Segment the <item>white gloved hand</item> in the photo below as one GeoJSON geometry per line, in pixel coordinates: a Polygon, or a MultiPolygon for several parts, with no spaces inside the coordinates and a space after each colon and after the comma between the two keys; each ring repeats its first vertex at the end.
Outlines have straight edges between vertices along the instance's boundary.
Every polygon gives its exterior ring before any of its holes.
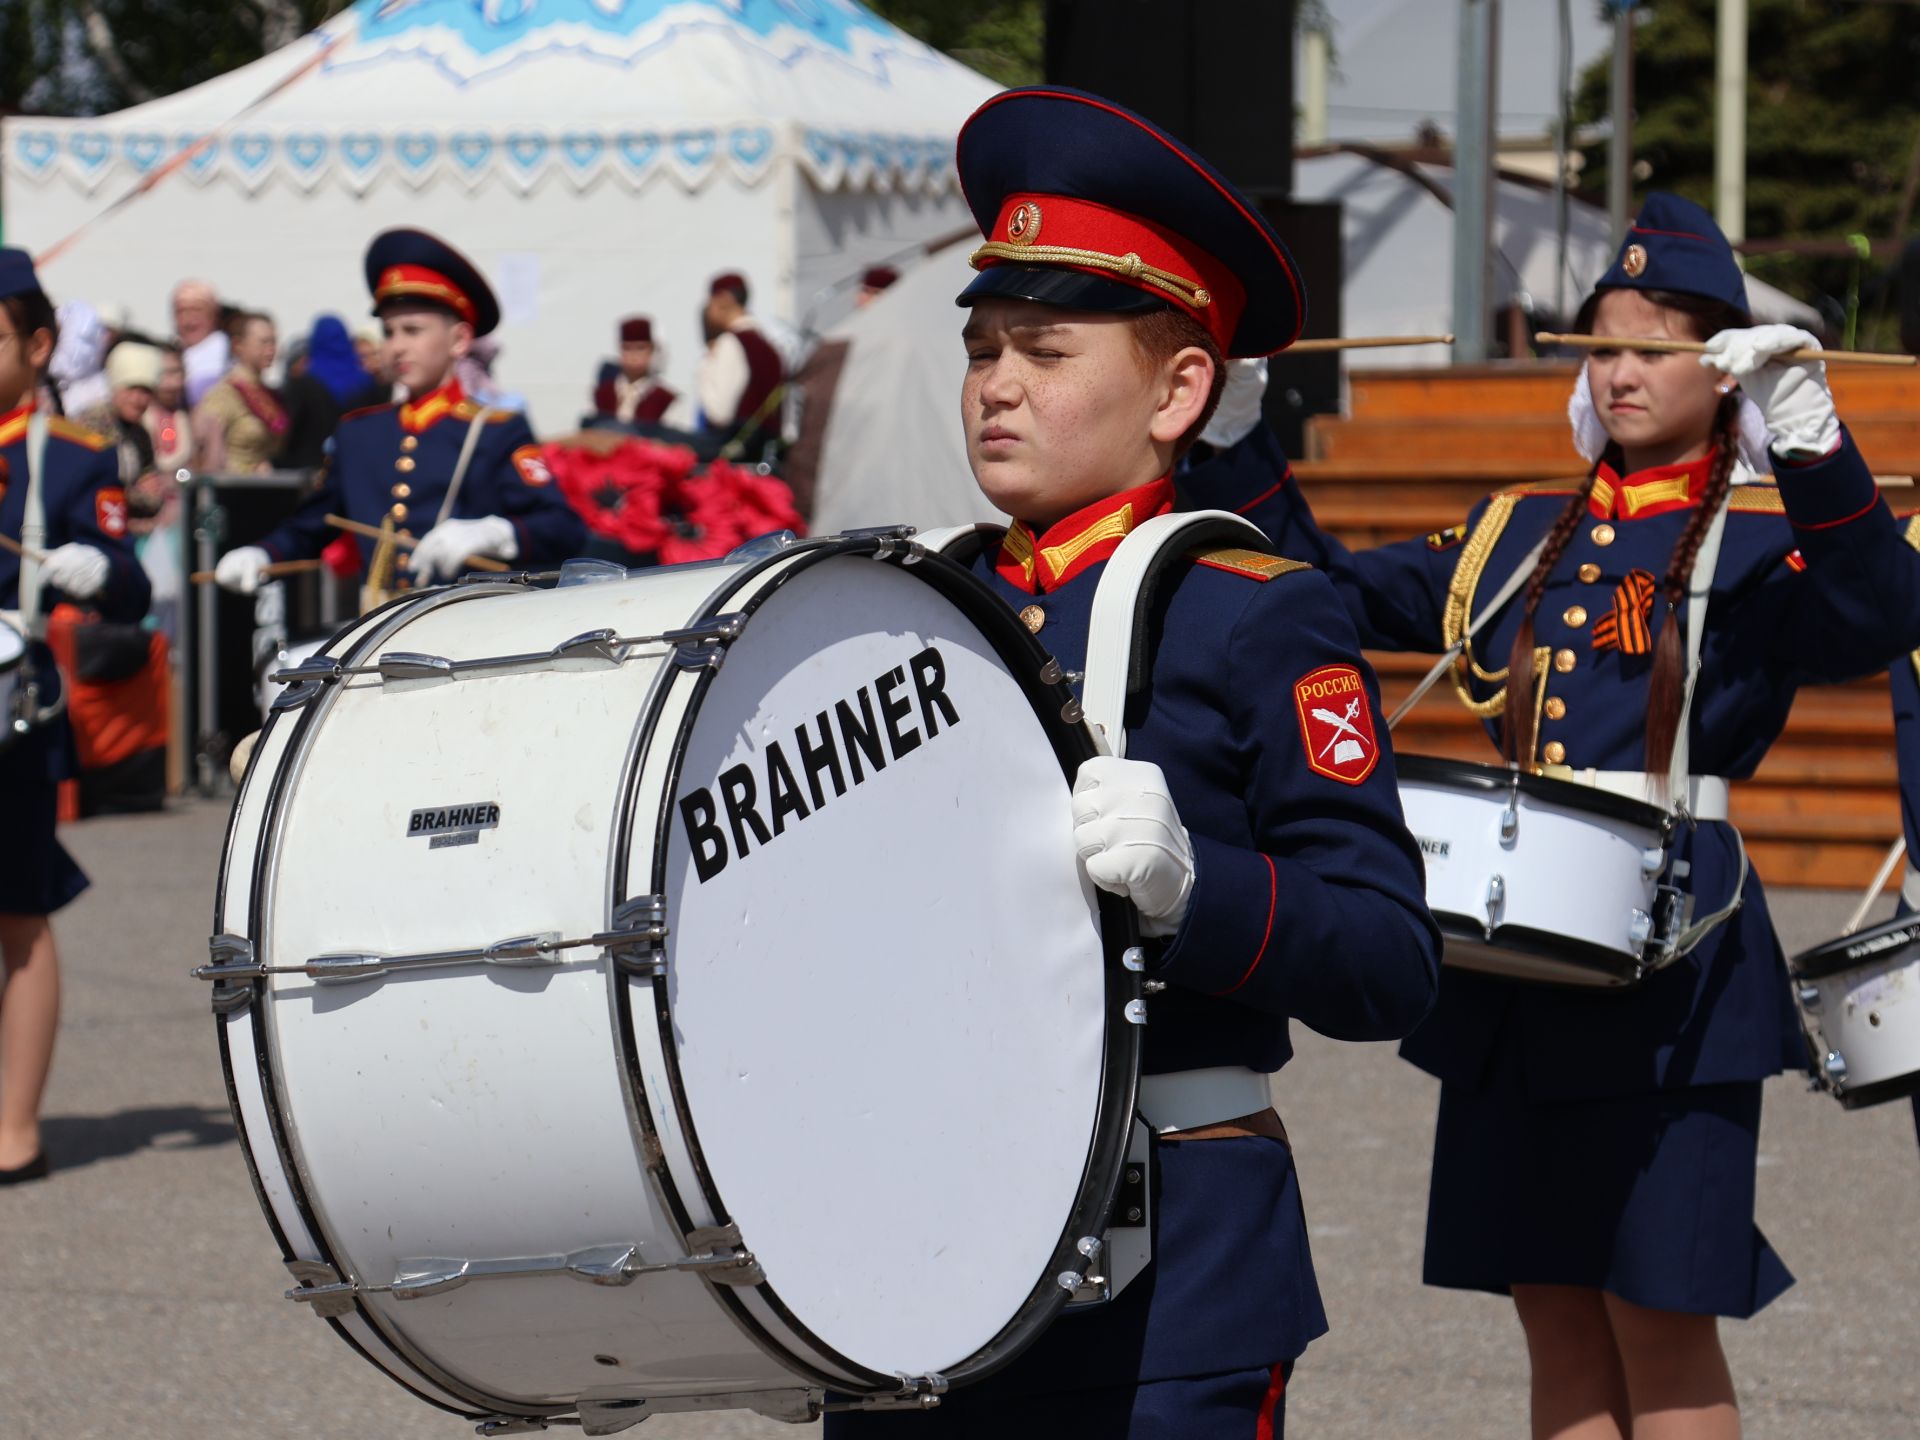
{"type": "Polygon", "coordinates": [[[216,582],[224,589],[243,595],[254,595],[260,584],[264,568],[272,562],[269,552],[257,546],[243,546],[228,552],[217,562],[214,573],[216,582]]]}
{"type": "Polygon", "coordinates": [[[1226,378],[1219,403],[1200,437],[1201,441],[1216,448],[1229,448],[1247,437],[1261,423],[1263,403],[1268,381],[1268,362],[1263,358],[1229,360],[1226,365],[1226,378]]]}
{"type": "Polygon", "coordinates": [[[1775,357],[1797,349],[1820,350],[1818,338],[1801,329],[1781,323],[1721,331],[1708,340],[1700,363],[1731,376],[1759,409],[1774,437],[1773,448],[1785,457],[1813,458],[1829,454],[1840,441],[1841,431],[1827,383],[1824,362],[1780,362],[1775,357]]]}
{"type": "Polygon", "coordinates": [[[1176,933],[1188,907],[1195,876],[1191,839],[1180,820],[1161,768],[1154,764],[1102,756],[1082,763],[1073,790],[1074,840],[1090,880],[1100,888],[1132,900],[1141,917],[1144,934],[1165,937],[1176,933]]]}
{"type": "Polygon", "coordinates": [[[71,599],[82,601],[94,598],[103,591],[111,572],[111,564],[107,556],[95,547],[79,543],[68,543],[55,548],[42,564],[40,575],[46,583],[57,588],[71,599]]]}
{"type": "Polygon", "coordinates": [[[420,581],[431,581],[436,575],[451,580],[465,571],[468,556],[487,555],[510,561],[518,556],[518,541],[511,521],[499,516],[487,516],[472,520],[451,519],[436,525],[422,538],[412,552],[408,570],[420,581]]]}

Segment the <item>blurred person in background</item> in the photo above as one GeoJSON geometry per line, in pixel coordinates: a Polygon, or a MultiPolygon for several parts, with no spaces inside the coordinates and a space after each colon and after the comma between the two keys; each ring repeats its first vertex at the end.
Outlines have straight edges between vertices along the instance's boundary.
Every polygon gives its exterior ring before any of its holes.
{"type": "Polygon", "coordinates": [[[618,332],[620,355],[617,369],[595,387],[594,404],[596,417],[629,425],[661,423],[679,395],[660,381],[654,373],[657,353],[650,317],[636,316],[622,320],[618,332]]]}
{"type": "Polygon", "coordinates": [[[296,340],[288,348],[284,376],[279,391],[289,422],[275,461],[279,469],[315,469],[324,462],[329,444],[344,409],[330,387],[313,374],[308,340],[296,340]]]}
{"type": "Polygon", "coordinates": [[[405,397],[396,394],[396,382],[391,358],[386,347],[386,340],[380,325],[361,325],[352,332],[352,344],[362,368],[368,377],[368,382],[358,394],[347,401],[348,411],[390,403],[405,397]]]}
{"type": "Polygon", "coordinates": [[[226,374],[231,364],[230,339],[222,328],[222,309],[215,286],[205,280],[187,279],[175,286],[171,301],[175,332],[183,356],[186,378],[186,407],[193,409],[226,374]]]}
{"type": "MultiPolygon", "coordinates": [[[[277,332],[271,318],[255,312],[241,312],[233,322],[230,336],[232,360],[229,370],[193,410],[197,455],[195,469],[205,472],[259,473],[272,470],[290,425],[285,406],[263,380],[278,354],[277,332]]],[[[189,392],[193,367],[188,363],[189,392]]]]}
{"type": "Polygon", "coordinates": [[[777,435],[779,423],[778,396],[784,386],[785,366],[780,353],[748,310],[749,292],[745,278],[737,272],[725,272],[713,278],[701,321],[709,345],[699,365],[695,392],[703,431],[750,447],[760,437],[777,435]]]}
{"type": "Polygon", "coordinates": [[[193,447],[191,423],[185,399],[185,370],[180,349],[168,344],[155,346],[160,356],[160,372],[152,400],[143,419],[154,441],[155,465],[162,475],[169,477],[191,463],[193,447]]]}
{"type": "Polygon", "coordinates": [[[60,338],[47,371],[62,413],[77,418],[107,405],[111,390],[104,372],[104,364],[113,336],[95,308],[85,302],[71,301],[60,306],[57,313],[60,338]]]}

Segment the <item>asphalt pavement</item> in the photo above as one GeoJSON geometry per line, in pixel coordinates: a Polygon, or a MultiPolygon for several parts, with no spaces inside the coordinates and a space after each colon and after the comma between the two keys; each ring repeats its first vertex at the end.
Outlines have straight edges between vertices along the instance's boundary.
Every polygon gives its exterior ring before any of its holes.
{"type": "MultiPolygon", "coordinates": [[[[187,802],[165,815],[91,821],[63,832],[96,885],[58,920],[67,996],[45,1133],[57,1173],[47,1182],[0,1191],[0,1440],[252,1440],[290,1435],[456,1440],[468,1425],[411,1399],[282,1294],[288,1282],[250,1187],[228,1113],[204,986],[185,973],[204,957],[225,806],[187,802]]],[[[1298,1154],[1317,1265],[1334,1329],[1304,1357],[1290,1391],[1289,1433],[1335,1440],[1525,1435],[1527,1366],[1510,1304],[1500,1299],[1424,1289],[1418,1278],[1436,1086],[1381,1045],[1336,1044],[1296,1029],[1299,1054],[1275,1089],[1298,1154]]],[[[1800,1282],[1757,1319],[1723,1327],[1750,1437],[1920,1435],[1920,1156],[1906,1103],[1848,1114],[1792,1077],[1767,1088],[1759,1172],[1759,1221],[1800,1282]]],[[[1822,892],[1776,892],[1773,912],[1790,951],[1836,934],[1852,897],[1822,892]]],[[[760,1440],[797,1433],[790,1427],[732,1414],[658,1417],[634,1432],[651,1440],[760,1440]]]]}

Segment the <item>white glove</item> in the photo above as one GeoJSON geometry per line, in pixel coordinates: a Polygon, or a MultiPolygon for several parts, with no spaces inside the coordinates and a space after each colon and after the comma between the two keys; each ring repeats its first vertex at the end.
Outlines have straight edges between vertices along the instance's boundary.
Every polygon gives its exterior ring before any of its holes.
{"type": "Polygon", "coordinates": [[[1143,933],[1154,937],[1176,934],[1188,906],[1195,876],[1191,840],[1178,815],[1164,775],[1156,764],[1099,756],[1082,763],[1073,790],[1074,840],[1089,877],[1097,887],[1130,899],[1141,916],[1143,933]]]}
{"type": "Polygon", "coordinates": [[[431,581],[436,575],[451,579],[465,571],[468,556],[487,555],[510,561],[518,556],[518,541],[511,521],[499,516],[487,516],[472,520],[451,519],[432,527],[412,551],[408,569],[418,580],[431,581]]]}
{"type": "Polygon", "coordinates": [[[1819,457],[1830,453],[1840,441],[1841,431],[1827,383],[1824,362],[1779,362],[1773,357],[1798,349],[1820,350],[1818,338],[1801,329],[1780,323],[1719,332],[1707,341],[1701,364],[1730,375],[1759,409],[1774,437],[1772,448],[1785,457],[1819,457]]]}
{"type": "Polygon", "coordinates": [[[1219,403],[1200,437],[1200,441],[1217,448],[1229,448],[1247,437],[1261,421],[1264,397],[1268,381],[1268,363],[1264,358],[1228,360],[1226,367],[1226,378],[1219,403]]]}
{"type": "Polygon", "coordinates": [[[88,544],[66,543],[53,550],[42,563],[41,578],[73,600],[88,600],[98,595],[105,587],[111,571],[111,563],[104,553],[88,544]]]}
{"type": "Polygon", "coordinates": [[[253,595],[261,583],[261,572],[272,562],[269,552],[254,546],[243,546],[228,552],[217,562],[214,573],[216,582],[224,589],[243,595],[253,595]]]}

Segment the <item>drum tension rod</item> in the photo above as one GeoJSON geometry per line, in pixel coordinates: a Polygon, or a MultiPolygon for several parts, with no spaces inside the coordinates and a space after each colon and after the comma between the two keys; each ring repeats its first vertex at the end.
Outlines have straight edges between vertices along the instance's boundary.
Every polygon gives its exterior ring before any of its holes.
{"type": "MultiPolygon", "coordinates": [[[[278,975],[301,975],[320,982],[352,981],[407,971],[479,964],[502,968],[533,968],[559,964],[561,952],[594,947],[608,952],[626,970],[657,975],[665,962],[649,950],[667,937],[668,928],[658,920],[662,907],[627,902],[635,917],[649,923],[620,925],[621,915],[616,915],[617,928],[567,940],[556,931],[517,936],[482,947],[395,955],[356,952],[324,954],[297,965],[268,965],[257,962],[251,943],[242,937],[219,935],[209,941],[213,963],[193,968],[192,977],[215,982],[216,986],[278,975]]],[[[237,1009],[245,1000],[237,1000],[228,1006],[237,1009]]]]}
{"type": "Polygon", "coordinates": [[[345,1313],[359,1297],[383,1293],[403,1302],[442,1294],[485,1279],[566,1277],[597,1286],[624,1287],[640,1276],[674,1273],[697,1273],[719,1284],[751,1286],[764,1282],[764,1274],[751,1252],[743,1248],[737,1226],[694,1229],[687,1237],[689,1249],[698,1252],[664,1262],[645,1262],[638,1243],[595,1246],[560,1255],[477,1260],[466,1258],[425,1258],[398,1262],[393,1280],[379,1285],[340,1279],[336,1270],[317,1262],[289,1262],[289,1271],[304,1284],[285,1292],[287,1299],[312,1305],[322,1317],[345,1313]]]}

